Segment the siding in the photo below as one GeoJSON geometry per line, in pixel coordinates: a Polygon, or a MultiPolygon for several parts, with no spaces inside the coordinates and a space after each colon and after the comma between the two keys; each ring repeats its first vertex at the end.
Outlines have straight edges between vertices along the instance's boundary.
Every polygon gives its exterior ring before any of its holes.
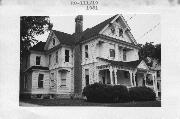
{"type": "Polygon", "coordinates": [[[71,48],[63,47],[59,49],[47,55],[47,59],[50,71],[51,69],[55,69],[61,67],[73,67],[73,58],[72,49],[71,48]],[[69,54],[70,58],[69,56],[69,62],[65,62],[65,51],[66,49],[69,50],[69,54]],[[56,53],[58,50],[58,63],[56,63],[56,53]],[[51,63],[50,64],[52,65],[49,65],[49,55],[51,54],[51,63]]]}
{"type": "Polygon", "coordinates": [[[32,92],[30,93],[36,94],[41,93],[39,94],[48,93],[49,89],[49,73],[44,71],[33,71],[32,74],[32,92]],[[43,88],[38,88],[38,78],[39,74],[44,74],[44,75],[43,82],[44,80],[43,84],[43,88]]]}
{"type": "Polygon", "coordinates": [[[41,58],[40,62],[40,66],[48,67],[46,66],[48,66],[47,61],[47,60],[44,54],[40,53],[36,53],[32,52],[30,55],[30,67],[33,66],[37,65],[36,64],[36,56],[40,56],[41,58]]]}

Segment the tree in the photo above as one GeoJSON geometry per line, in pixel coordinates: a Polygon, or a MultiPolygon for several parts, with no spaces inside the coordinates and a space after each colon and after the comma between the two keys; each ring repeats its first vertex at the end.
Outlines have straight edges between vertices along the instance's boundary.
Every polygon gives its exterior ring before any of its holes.
{"type": "Polygon", "coordinates": [[[141,60],[145,60],[147,57],[151,57],[150,58],[158,60],[159,64],[161,61],[161,44],[159,44],[153,45],[153,42],[148,43],[147,41],[145,45],[139,44],[138,44],[141,48],[139,51],[139,56],[141,60]]]}
{"type": "Polygon", "coordinates": [[[37,43],[38,42],[35,38],[36,35],[40,35],[44,33],[46,31],[51,30],[53,26],[50,22],[50,20],[49,16],[23,16],[21,17],[20,18],[20,64],[22,64],[23,57],[27,55],[29,49],[32,45],[33,44],[37,43]]]}

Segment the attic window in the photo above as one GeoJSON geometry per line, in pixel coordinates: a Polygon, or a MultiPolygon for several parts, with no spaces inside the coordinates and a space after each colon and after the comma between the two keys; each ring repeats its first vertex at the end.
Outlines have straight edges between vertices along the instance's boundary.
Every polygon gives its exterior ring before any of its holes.
{"type": "Polygon", "coordinates": [[[53,45],[55,45],[55,39],[53,37],[53,45]]]}
{"type": "Polygon", "coordinates": [[[120,28],[119,31],[119,36],[122,36],[123,38],[123,29],[120,28]]]}
{"type": "Polygon", "coordinates": [[[115,28],[111,28],[111,31],[114,35],[115,31],[115,28]]]}

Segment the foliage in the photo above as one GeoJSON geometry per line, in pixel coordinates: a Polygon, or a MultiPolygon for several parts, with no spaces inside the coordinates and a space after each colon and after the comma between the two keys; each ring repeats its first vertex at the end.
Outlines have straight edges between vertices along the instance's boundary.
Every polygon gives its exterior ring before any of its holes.
{"type": "Polygon", "coordinates": [[[52,25],[53,26],[50,22],[50,20],[48,16],[23,16],[21,17],[20,18],[20,62],[22,65],[22,57],[27,55],[25,54],[29,53],[28,52],[29,47],[30,49],[32,42],[33,44],[37,42],[38,41],[34,38],[36,35],[40,35],[42,34],[46,31],[52,29],[52,25]]]}
{"type": "Polygon", "coordinates": [[[119,85],[117,86],[108,85],[104,84],[97,83],[93,84],[86,86],[83,90],[83,95],[87,97],[87,101],[94,102],[124,102],[129,101],[129,96],[128,91],[126,87],[126,86],[119,85]]]}
{"type": "Polygon", "coordinates": [[[141,60],[142,58],[144,60],[148,57],[158,60],[159,63],[161,63],[161,44],[159,44],[153,45],[153,42],[147,43],[147,41],[145,45],[139,44],[139,45],[141,48],[139,52],[139,56],[141,60]]]}
{"type": "Polygon", "coordinates": [[[131,100],[136,101],[152,101],[156,100],[156,95],[154,91],[150,88],[146,87],[133,87],[129,89],[129,94],[131,98],[131,100]]]}

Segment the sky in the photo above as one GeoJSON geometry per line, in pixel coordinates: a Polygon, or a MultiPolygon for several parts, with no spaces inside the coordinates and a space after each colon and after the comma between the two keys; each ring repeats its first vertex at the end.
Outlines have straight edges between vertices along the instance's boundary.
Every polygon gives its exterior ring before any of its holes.
{"type": "MultiPolygon", "coordinates": [[[[160,43],[161,41],[161,30],[160,15],[158,14],[125,14],[124,17],[131,29],[131,32],[138,43],[144,44],[147,42],[154,42],[154,44],[160,43]],[[157,26],[157,27],[154,26],[158,25],[157,26]]],[[[74,20],[76,16],[50,16],[50,19],[53,24],[53,30],[57,30],[63,32],[71,34],[73,34],[75,30],[75,20],[74,20]]],[[[83,30],[90,28],[105,20],[109,18],[114,15],[87,15],[83,15],[83,30]]],[[[48,33],[44,33],[46,34],[36,37],[38,40],[43,41],[45,42],[47,39],[48,33]]]]}

